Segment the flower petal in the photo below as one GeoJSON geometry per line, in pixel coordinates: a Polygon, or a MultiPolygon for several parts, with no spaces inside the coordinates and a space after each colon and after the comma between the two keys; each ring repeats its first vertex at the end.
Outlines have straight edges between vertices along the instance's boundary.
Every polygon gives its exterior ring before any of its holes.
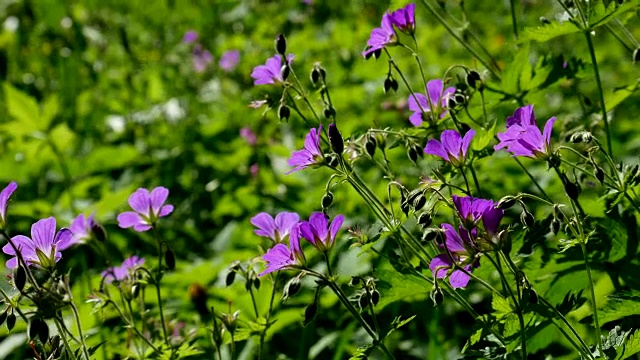
{"type": "Polygon", "coordinates": [[[553,126],[556,120],[556,117],[551,117],[553,118],[548,119],[544,126],[543,133],[542,137],[547,147],[550,143],[550,140],[553,126]]]}
{"type": "Polygon", "coordinates": [[[31,230],[32,239],[36,249],[40,249],[42,251],[47,255],[51,253],[53,242],[55,236],[56,230],[56,221],[54,217],[50,217],[48,218],[42,219],[33,224],[31,230]]]}
{"type": "Polygon", "coordinates": [[[311,230],[316,237],[325,243],[325,245],[330,245],[327,243],[328,231],[328,222],[327,218],[325,214],[321,212],[315,212],[310,215],[309,223],[311,227],[311,230]]]}
{"type": "Polygon", "coordinates": [[[150,210],[150,194],[148,190],[143,188],[139,188],[129,197],[128,202],[132,209],[138,213],[148,215],[150,210]]]}
{"type": "Polygon", "coordinates": [[[461,288],[463,288],[467,286],[470,279],[469,275],[460,270],[454,270],[451,274],[449,278],[449,281],[451,285],[454,289],[461,288]]]}
{"type": "Polygon", "coordinates": [[[61,228],[56,235],[52,243],[57,246],[56,247],[57,252],[64,250],[73,245],[74,245],[73,238],[73,233],[69,229],[65,228],[61,228]]]}
{"type": "Polygon", "coordinates": [[[428,154],[438,156],[442,158],[447,161],[450,161],[449,156],[445,149],[440,141],[434,139],[430,139],[432,140],[429,140],[424,150],[425,153],[428,154]]]}
{"type": "Polygon", "coordinates": [[[252,217],[250,221],[252,225],[256,226],[258,229],[253,232],[259,236],[263,236],[275,240],[275,234],[276,226],[273,217],[269,214],[265,212],[262,212],[252,217]]]}
{"type": "Polygon", "coordinates": [[[158,212],[158,217],[163,217],[168,215],[172,213],[174,209],[174,206],[169,204],[170,205],[165,205],[161,207],[159,213],[158,212]]]}
{"type": "Polygon", "coordinates": [[[455,130],[444,130],[441,135],[441,141],[445,151],[449,154],[449,157],[453,157],[460,160],[462,145],[462,139],[459,133],[455,130]]]}
{"type": "Polygon", "coordinates": [[[447,273],[449,268],[453,266],[453,264],[447,254],[441,254],[434,257],[431,261],[429,267],[432,272],[436,278],[440,279],[445,277],[447,273]]]}
{"type": "Polygon", "coordinates": [[[462,140],[462,149],[463,157],[465,157],[466,159],[467,152],[471,142],[476,133],[474,129],[470,129],[465,135],[463,139],[462,140]]]}
{"type": "Polygon", "coordinates": [[[330,238],[330,244],[333,245],[336,236],[338,232],[344,221],[344,215],[340,214],[340,215],[336,216],[332,222],[329,230],[330,238]]]}
{"type": "Polygon", "coordinates": [[[117,218],[118,224],[120,228],[128,228],[133,227],[137,225],[148,225],[146,222],[138,213],[129,211],[130,212],[125,212],[118,215],[117,218]]]}
{"type": "Polygon", "coordinates": [[[153,214],[159,214],[160,209],[167,199],[169,194],[169,190],[164,187],[160,186],[153,189],[150,194],[150,205],[153,210],[153,214]]]}

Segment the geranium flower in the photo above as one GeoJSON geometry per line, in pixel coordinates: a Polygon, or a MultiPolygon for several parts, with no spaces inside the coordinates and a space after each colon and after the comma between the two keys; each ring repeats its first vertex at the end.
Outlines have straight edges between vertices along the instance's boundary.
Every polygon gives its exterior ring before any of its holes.
{"type": "Polygon", "coordinates": [[[223,53],[220,59],[219,64],[220,68],[227,72],[230,72],[234,70],[238,64],[240,60],[240,50],[230,50],[223,53]]]}
{"type": "Polygon", "coordinates": [[[199,36],[197,31],[196,31],[191,30],[186,32],[183,38],[183,42],[188,44],[197,41],[198,37],[199,36]]]}
{"type": "MultiPolygon", "coordinates": [[[[53,268],[62,257],[61,251],[67,249],[72,243],[72,233],[69,229],[63,228],[56,232],[56,221],[54,217],[49,217],[38,221],[31,226],[31,238],[21,235],[14,236],[11,240],[20,253],[27,266],[35,266],[45,268],[53,268]]],[[[18,266],[18,259],[14,248],[11,243],[7,243],[2,250],[6,254],[15,256],[6,262],[7,267],[13,269],[18,266]]]]}
{"type": "Polygon", "coordinates": [[[320,147],[322,125],[320,125],[317,130],[312,128],[306,137],[303,149],[296,151],[294,151],[288,161],[288,165],[295,168],[286,173],[287,174],[305,169],[309,166],[322,163],[324,159],[322,151],[320,147]]]}
{"type": "Polygon", "coordinates": [[[553,126],[557,117],[551,117],[545,124],[542,134],[537,125],[532,104],[517,109],[512,116],[508,117],[506,124],[507,128],[505,132],[496,134],[501,142],[493,147],[497,150],[505,148],[515,156],[524,156],[533,158],[546,159],[551,155],[550,140],[553,126]]]}
{"type": "Polygon", "coordinates": [[[17,183],[12,181],[0,192],[0,229],[5,229],[7,224],[6,219],[7,210],[8,202],[11,196],[18,186],[17,183]]]}
{"type": "Polygon", "coordinates": [[[76,217],[69,228],[73,235],[72,243],[75,244],[85,243],[92,238],[93,228],[97,225],[94,219],[94,213],[92,213],[88,216],[83,215],[85,214],[81,214],[76,217]]]}
{"type": "Polygon", "coordinates": [[[396,26],[400,31],[405,33],[411,36],[415,31],[415,4],[411,3],[406,6],[391,13],[390,16],[392,24],[396,26]]]}
{"type": "Polygon", "coordinates": [[[299,232],[300,224],[295,224],[291,230],[289,238],[289,247],[282,243],[279,243],[267,251],[261,258],[267,262],[267,268],[258,276],[263,276],[269,273],[289,268],[298,265],[303,265],[305,260],[304,255],[300,246],[300,230],[299,232]]]}
{"type": "Polygon", "coordinates": [[[203,48],[200,44],[196,44],[193,49],[192,53],[194,70],[197,72],[201,72],[205,71],[208,65],[213,61],[213,57],[209,51],[203,48]]]}
{"type": "Polygon", "coordinates": [[[381,27],[373,29],[369,38],[366,49],[362,53],[363,57],[369,58],[371,54],[387,46],[394,45],[397,43],[397,37],[392,24],[391,16],[389,13],[385,13],[382,18],[381,27]]]}
{"type": "Polygon", "coordinates": [[[303,221],[300,225],[300,235],[304,238],[320,251],[325,251],[331,248],[334,243],[337,234],[344,220],[344,215],[339,215],[335,217],[331,224],[329,223],[326,215],[321,212],[315,212],[310,215],[309,221],[303,221]]]}
{"type": "Polygon", "coordinates": [[[290,234],[292,229],[299,221],[299,216],[297,213],[289,212],[281,212],[276,215],[275,219],[269,214],[265,212],[261,212],[250,219],[252,225],[258,227],[254,231],[257,235],[269,238],[275,242],[278,243],[284,240],[290,234]]]}
{"type": "Polygon", "coordinates": [[[453,194],[452,198],[454,205],[466,229],[470,229],[476,226],[476,225],[481,219],[486,231],[491,235],[496,235],[499,225],[504,214],[504,210],[496,208],[497,203],[494,203],[493,200],[489,200],[467,196],[462,197],[453,194]]]}
{"type": "Polygon", "coordinates": [[[110,283],[114,281],[122,281],[130,277],[134,274],[136,269],[137,269],[143,265],[146,260],[135,255],[124,260],[120,266],[114,267],[110,267],[102,272],[101,275],[103,278],[105,283],[110,283]]]}
{"type": "Polygon", "coordinates": [[[455,166],[459,166],[463,165],[466,158],[468,148],[475,134],[475,130],[470,129],[465,135],[463,139],[458,132],[454,130],[446,130],[442,132],[440,140],[432,139],[429,140],[424,150],[425,153],[441,157],[455,166]]]}
{"type": "MultiPolygon", "coordinates": [[[[440,245],[448,252],[436,256],[431,261],[429,266],[434,276],[439,279],[446,277],[450,269],[454,267],[454,262],[461,265],[468,273],[479,266],[479,260],[475,258],[475,246],[472,241],[467,230],[461,227],[459,234],[452,225],[446,223],[441,225],[445,235],[445,243],[440,245]]],[[[456,268],[449,276],[449,282],[454,289],[467,287],[470,277],[463,271],[456,268]]]]}
{"type": "Polygon", "coordinates": [[[446,109],[448,97],[455,93],[455,87],[449,87],[443,91],[444,85],[442,79],[434,79],[427,82],[426,91],[429,97],[429,100],[424,94],[418,93],[409,96],[408,101],[409,110],[413,111],[413,113],[408,120],[415,126],[420,126],[422,123],[424,118],[423,109],[425,113],[432,112],[440,114],[440,118],[444,117],[447,113],[446,109]]]}
{"type": "MultiPolygon", "coordinates": [[[[285,81],[282,77],[281,70],[283,65],[282,58],[278,53],[272,57],[268,59],[264,65],[260,65],[255,67],[252,72],[251,77],[255,79],[254,85],[271,84],[281,83],[285,81]]],[[[294,56],[292,53],[287,56],[287,62],[289,65],[292,63],[294,56]]]]}
{"type": "Polygon", "coordinates": [[[246,140],[248,144],[254,146],[257,142],[257,137],[255,133],[249,128],[248,127],[244,127],[240,129],[240,136],[246,140]]]}
{"type": "Polygon", "coordinates": [[[170,191],[163,187],[156,187],[150,192],[146,189],[140,188],[135,191],[128,199],[129,204],[134,211],[130,211],[119,214],[117,218],[118,224],[121,228],[128,228],[132,227],[136,231],[141,232],[149,230],[156,222],[159,218],[171,214],[174,208],[171,204],[164,205],[170,191]]]}

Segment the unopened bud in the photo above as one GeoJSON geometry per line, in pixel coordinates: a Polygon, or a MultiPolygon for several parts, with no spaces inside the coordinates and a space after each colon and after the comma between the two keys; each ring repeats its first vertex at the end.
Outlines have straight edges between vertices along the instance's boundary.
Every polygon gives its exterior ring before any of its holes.
{"type": "Polygon", "coordinates": [[[321,203],[322,208],[325,209],[329,207],[330,207],[333,202],[334,198],[333,194],[331,192],[327,192],[323,197],[321,203]]]}
{"type": "Polygon", "coordinates": [[[529,228],[533,226],[535,222],[535,218],[534,217],[527,209],[523,209],[523,211],[521,214],[520,218],[521,222],[525,227],[529,227],[529,228]]]}
{"type": "Polygon", "coordinates": [[[568,195],[570,199],[576,200],[578,197],[580,193],[580,189],[578,185],[570,180],[566,179],[564,186],[566,194],[568,195]]]}
{"type": "MultiPolygon", "coordinates": [[[[466,103],[467,99],[465,95],[459,92],[456,92],[453,97],[455,99],[456,105],[463,105],[466,103]]],[[[469,130],[468,129],[464,129],[465,132],[469,130]]]]}
{"type": "Polygon", "coordinates": [[[326,154],[324,158],[325,162],[329,167],[336,168],[339,164],[339,160],[337,155],[335,154],[326,154]]]}
{"type": "Polygon", "coordinates": [[[104,242],[107,238],[107,234],[105,228],[101,225],[96,223],[95,222],[91,228],[91,231],[95,239],[100,242],[104,242]]]}
{"type": "Polygon", "coordinates": [[[551,23],[546,17],[542,16],[541,16],[539,19],[541,23],[546,24],[544,25],[551,24],[551,23]]]}
{"type": "Polygon", "coordinates": [[[480,74],[477,72],[472,70],[468,73],[466,77],[466,81],[469,86],[470,87],[474,89],[478,88],[480,84],[479,83],[481,80],[480,74]]]}
{"type": "Polygon", "coordinates": [[[444,298],[444,296],[441,290],[438,286],[434,286],[431,291],[430,296],[430,297],[433,302],[435,307],[439,306],[443,302],[444,298]]]}
{"type": "Polygon", "coordinates": [[[409,208],[409,202],[408,202],[404,193],[405,192],[401,192],[400,205],[400,207],[402,211],[407,216],[410,209],[409,208]]]}
{"type": "Polygon", "coordinates": [[[407,150],[407,155],[410,160],[415,164],[418,158],[418,151],[416,151],[415,147],[409,147],[407,150]]]}
{"type": "Polygon", "coordinates": [[[227,275],[225,281],[226,286],[229,286],[233,284],[235,280],[236,276],[236,272],[232,270],[227,275]]]}
{"type": "Polygon", "coordinates": [[[596,165],[594,174],[595,176],[602,185],[605,177],[605,175],[603,169],[596,165]]]}
{"type": "Polygon", "coordinates": [[[392,78],[388,77],[384,80],[383,86],[383,90],[385,94],[388,93],[391,88],[391,79],[392,78]]]}
{"type": "Polygon", "coordinates": [[[447,103],[447,107],[451,109],[455,108],[458,105],[454,96],[448,96],[447,103]]]}
{"type": "Polygon", "coordinates": [[[537,293],[534,289],[530,288],[528,288],[527,295],[527,299],[529,303],[533,305],[537,304],[539,299],[537,293]]]}
{"type": "Polygon", "coordinates": [[[25,268],[21,265],[20,266],[19,264],[14,273],[14,284],[17,290],[21,292],[22,292],[25,286],[26,282],[26,272],[25,268]]]}
{"type": "Polygon", "coordinates": [[[314,319],[317,313],[318,307],[315,298],[314,301],[307,306],[305,310],[304,320],[303,325],[306,326],[314,319]]]}
{"type": "Polygon", "coordinates": [[[375,137],[371,135],[368,135],[365,144],[365,149],[368,154],[372,157],[374,156],[377,144],[376,141],[375,137]]]}
{"type": "Polygon", "coordinates": [[[378,60],[381,55],[382,50],[380,49],[378,49],[373,52],[373,56],[378,60]]]}
{"type": "Polygon", "coordinates": [[[332,117],[335,117],[336,113],[335,109],[333,107],[329,106],[323,110],[323,115],[328,119],[332,117]]]}
{"type": "Polygon", "coordinates": [[[427,228],[423,233],[421,239],[424,242],[429,242],[435,240],[440,234],[440,229],[434,228],[427,228]]]}
{"type": "Polygon", "coordinates": [[[512,207],[516,202],[517,198],[514,196],[508,195],[499,200],[498,204],[496,206],[497,209],[508,209],[512,207]]]}
{"type": "Polygon", "coordinates": [[[278,116],[280,120],[288,120],[290,116],[290,111],[289,107],[285,104],[281,104],[278,109],[278,116]]]}
{"type": "Polygon", "coordinates": [[[551,230],[554,235],[557,235],[560,229],[561,222],[556,218],[553,218],[551,222],[550,227],[551,230]]]}
{"type": "Polygon", "coordinates": [[[311,81],[314,85],[319,81],[320,75],[319,71],[314,67],[311,72],[310,77],[311,81]]]}
{"type": "Polygon", "coordinates": [[[418,223],[424,228],[425,228],[431,225],[433,218],[432,214],[431,213],[427,211],[420,214],[420,215],[418,218],[418,223]]]}
{"type": "Polygon", "coordinates": [[[421,193],[414,199],[413,203],[413,207],[415,211],[422,209],[426,203],[427,200],[425,196],[421,193]]]}
{"type": "Polygon", "coordinates": [[[283,81],[286,81],[290,73],[290,68],[288,64],[282,65],[280,73],[283,81]]]}
{"type": "Polygon", "coordinates": [[[131,288],[131,295],[132,299],[134,299],[138,297],[140,293],[140,289],[141,287],[140,285],[136,283],[131,288]]]}
{"type": "Polygon", "coordinates": [[[337,124],[329,124],[328,133],[328,135],[332,149],[336,154],[342,154],[344,150],[344,142],[342,137],[336,125],[337,124]]]}
{"type": "Polygon", "coordinates": [[[283,292],[283,300],[285,300],[293,296],[300,290],[301,286],[300,278],[297,276],[293,278],[285,285],[283,292]]]}
{"type": "Polygon", "coordinates": [[[45,321],[40,318],[32,318],[29,323],[28,328],[29,326],[28,333],[30,339],[34,339],[38,337],[42,343],[46,343],[48,339],[49,335],[49,330],[48,326],[45,321]]]}
{"type": "Polygon", "coordinates": [[[278,34],[275,40],[275,48],[278,54],[282,55],[284,58],[285,54],[287,45],[285,36],[282,34],[278,34]]]}
{"type": "Polygon", "coordinates": [[[376,306],[380,299],[380,293],[376,290],[374,289],[371,293],[371,303],[374,305],[372,306],[376,306]]]}
{"type": "Polygon", "coordinates": [[[11,331],[14,327],[16,323],[16,315],[12,312],[7,316],[6,323],[8,331],[11,331]]]}
{"type": "Polygon", "coordinates": [[[352,276],[348,284],[349,286],[353,287],[358,286],[361,282],[361,277],[357,276],[352,276]]]}
{"type": "Polygon", "coordinates": [[[252,282],[253,285],[256,290],[259,290],[261,283],[260,279],[256,277],[256,278],[253,279],[252,282]]]}
{"type": "Polygon", "coordinates": [[[640,61],[640,48],[636,48],[633,53],[633,62],[635,65],[635,63],[640,61]]]}
{"type": "Polygon", "coordinates": [[[593,138],[592,134],[590,132],[586,131],[579,131],[571,135],[570,140],[573,143],[589,143],[593,138]]]}
{"type": "Polygon", "coordinates": [[[176,261],[174,252],[170,249],[167,249],[165,252],[165,263],[168,270],[174,270],[176,265],[176,261]]]}
{"type": "Polygon", "coordinates": [[[362,293],[358,300],[358,304],[361,309],[367,308],[371,301],[371,298],[368,292],[366,291],[363,293],[362,293]]]}

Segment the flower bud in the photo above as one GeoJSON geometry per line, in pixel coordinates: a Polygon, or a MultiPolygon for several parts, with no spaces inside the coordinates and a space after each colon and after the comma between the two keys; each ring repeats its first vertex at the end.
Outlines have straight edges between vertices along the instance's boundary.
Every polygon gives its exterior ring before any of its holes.
{"type": "Polygon", "coordinates": [[[165,252],[164,257],[165,255],[165,263],[168,270],[174,270],[176,265],[176,261],[174,252],[170,249],[168,248],[165,252]]]}
{"type": "Polygon", "coordinates": [[[221,319],[223,323],[229,332],[232,334],[235,332],[237,325],[237,321],[239,313],[239,310],[238,310],[232,314],[222,314],[221,319]]]}
{"type": "Polygon", "coordinates": [[[375,137],[370,134],[367,137],[365,144],[365,149],[368,154],[372,157],[374,156],[377,144],[376,141],[375,137]]]}
{"type": "Polygon", "coordinates": [[[283,292],[283,301],[289,298],[294,295],[299,291],[301,287],[301,283],[300,278],[297,276],[293,278],[285,285],[283,292]]]}
{"type": "Polygon", "coordinates": [[[575,183],[567,179],[566,180],[564,186],[566,194],[568,195],[570,199],[575,200],[577,199],[580,193],[580,189],[577,183],[575,183]]]}
{"type": "Polygon", "coordinates": [[[481,80],[480,74],[473,70],[468,73],[466,77],[466,81],[469,86],[470,87],[477,90],[480,84],[479,83],[481,80]]]}
{"type": "Polygon", "coordinates": [[[327,192],[323,197],[321,203],[321,207],[324,209],[328,208],[332,204],[334,197],[332,193],[331,192],[327,192]]]}
{"type": "Polygon", "coordinates": [[[136,283],[131,288],[131,295],[132,299],[136,299],[139,296],[140,292],[140,288],[141,288],[140,284],[136,283]]]}
{"type": "Polygon", "coordinates": [[[374,305],[372,306],[376,306],[380,299],[380,293],[376,290],[374,289],[371,293],[371,303],[374,305]]]}
{"type": "Polygon", "coordinates": [[[365,309],[371,302],[371,297],[367,290],[363,293],[362,293],[358,300],[358,304],[361,309],[365,309]]]}
{"type": "Polygon", "coordinates": [[[426,203],[426,196],[425,198],[424,194],[421,193],[414,199],[413,203],[413,207],[414,211],[417,211],[423,208],[426,203]]]}
{"type": "Polygon", "coordinates": [[[336,154],[326,154],[324,158],[325,162],[329,167],[336,168],[339,164],[339,160],[336,154]]]}
{"type": "Polygon", "coordinates": [[[605,177],[605,175],[603,169],[596,165],[594,175],[598,180],[602,185],[605,177]]]}
{"type": "Polygon", "coordinates": [[[280,120],[288,120],[290,116],[290,111],[289,107],[285,104],[281,104],[278,109],[278,116],[280,120]]]}
{"type": "Polygon", "coordinates": [[[444,296],[439,286],[434,286],[431,291],[430,293],[430,297],[433,302],[435,307],[439,306],[443,301],[444,300],[444,296]]]}
{"type": "Polygon", "coordinates": [[[352,276],[348,284],[349,286],[353,287],[358,286],[361,282],[362,278],[358,276],[352,276]]]}
{"type": "Polygon", "coordinates": [[[418,154],[419,152],[413,147],[409,147],[407,150],[407,155],[410,160],[415,164],[418,158],[418,154]]]}
{"type": "Polygon", "coordinates": [[[593,138],[592,134],[590,132],[586,131],[579,131],[571,135],[570,140],[573,143],[589,143],[593,138]]]}
{"type": "Polygon", "coordinates": [[[282,55],[284,58],[285,54],[287,45],[285,36],[282,34],[278,34],[275,40],[275,48],[278,54],[282,55]]]}
{"type": "Polygon", "coordinates": [[[546,18],[547,17],[542,16],[539,19],[539,20],[541,23],[547,25],[552,23],[546,18]]]}
{"type": "Polygon", "coordinates": [[[373,52],[373,56],[377,59],[381,56],[382,50],[383,49],[378,49],[373,52]]]}
{"type": "Polygon", "coordinates": [[[383,86],[383,90],[385,94],[388,93],[391,88],[391,79],[392,78],[388,77],[384,80],[383,86]]]}
{"type": "Polygon", "coordinates": [[[441,233],[440,229],[434,228],[427,228],[423,233],[421,239],[424,242],[429,242],[435,240],[441,233]]]}
{"type": "Polygon", "coordinates": [[[560,229],[560,225],[561,225],[560,221],[558,219],[554,217],[551,222],[550,226],[551,232],[555,235],[557,235],[560,229]]]}
{"type": "Polygon", "coordinates": [[[281,67],[281,76],[283,81],[286,81],[290,73],[290,68],[288,64],[286,64],[281,67]]]}
{"type": "Polygon", "coordinates": [[[521,222],[525,227],[529,227],[529,228],[533,226],[535,222],[535,219],[533,215],[525,208],[521,214],[520,218],[521,222]]]}
{"type": "Polygon", "coordinates": [[[425,228],[431,225],[433,218],[432,214],[431,213],[427,211],[420,214],[420,215],[418,218],[418,224],[419,224],[424,228],[425,228]]]}
{"type": "Polygon", "coordinates": [[[257,277],[253,279],[252,282],[253,285],[256,290],[259,290],[261,284],[261,280],[257,277]]]}
{"type": "Polygon", "coordinates": [[[303,325],[306,326],[314,319],[317,313],[318,307],[316,300],[314,298],[314,301],[307,306],[305,310],[304,320],[303,325]]]}
{"type": "Polygon", "coordinates": [[[335,109],[333,107],[329,106],[323,110],[323,115],[328,119],[332,117],[335,117],[336,113],[335,109]]]}
{"type": "Polygon", "coordinates": [[[530,288],[525,288],[525,293],[523,297],[526,297],[529,303],[530,304],[534,305],[537,304],[539,299],[537,293],[534,289],[530,288]]]}
{"type": "Polygon", "coordinates": [[[26,282],[26,272],[25,268],[21,265],[18,265],[14,273],[14,284],[17,290],[21,292],[22,292],[25,286],[26,282]]]}
{"type": "Polygon", "coordinates": [[[34,339],[38,337],[43,344],[48,340],[49,334],[49,329],[45,321],[39,318],[33,318],[29,321],[28,328],[28,334],[30,339],[34,339]]]}
{"type": "Polygon", "coordinates": [[[6,323],[8,331],[11,331],[14,327],[16,323],[16,315],[12,312],[7,316],[6,323]]]}
{"type": "Polygon", "coordinates": [[[227,287],[233,284],[235,280],[236,276],[236,272],[232,270],[227,275],[225,281],[225,283],[227,287]]]}
{"type": "Polygon", "coordinates": [[[319,81],[320,75],[320,73],[316,67],[314,65],[314,67],[311,72],[310,75],[311,82],[315,85],[319,81]]]}
{"type": "Polygon", "coordinates": [[[636,48],[633,53],[633,62],[635,65],[635,63],[640,61],[640,48],[636,48]]]}
{"type": "Polygon", "coordinates": [[[517,199],[516,197],[511,195],[508,195],[499,200],[498,204],[496,206],[497,209],[508,209],[512,207],[515,203],[517,199]]]}
{"type": "Polygon", "coordinates": [[[458,104],[454,96],[448,96],[447,101],[447,107],[451,109],[455,108],[458,104]]]}
{"type": "Polygon", "coordinates": [[[342,137],[336,125],[337,124],[329,124],[328,133],[328,135],[332,149],[336,154],[342,154],[344,150],[344,142],[342,137]]]}
{"type": "Polygon", "coordinates": [[[407,216],[410,209],[409,208],[409,202],[408,202],[404,193],[405,192],[401,192],[400,207],[402,211],[407,216]]]}

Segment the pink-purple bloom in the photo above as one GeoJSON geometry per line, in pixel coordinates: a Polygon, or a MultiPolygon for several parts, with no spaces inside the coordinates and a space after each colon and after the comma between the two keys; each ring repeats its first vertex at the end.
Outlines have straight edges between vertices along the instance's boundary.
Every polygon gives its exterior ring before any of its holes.
{"type": "Polygon", "coordinates": [[[136,270],[144,264],[145,259],[134,255],[124,260],[120,266],[110,267],[101,273],[105,283],[110,283],[114,281],[122,281],[133,276],[136,270]]]}
{"type": "MultiPolygon", "coordinates": [[[[475,258],[476,250],[475,245],[468,231],[460,226],[458,233],[452,225],[444,223],[440,226],[444,232],[445,240],[441,247],[445,249],[445,253],[438,255],[432,259],[429,266],[434,276],[439,279],[446,277],[450,269],[454,267],[454,262],[456,263],[468,272],[479,266],[479,260],[475,258]]],[[[449,282],[454,289],[467,287],[470,277],[465,272],[459,269],[454,269],[449,276],[449,282]]]]}
{"type": "Polygon", "coordinates": [[[91,213],[88,217],[83,214],[78,215],[73,221],[69,229],[73,233],[72,244],[78,244],[85,243],[91,239],[93,232],[93,228],[97,225],[94,219],[94,213],[91,213]]]}
{"type": "Polygon", "coordinates": [[[329,249],[333,246],[336,236],[344,220],[344,215],[337,215],[330,224],[327,215],[321,212],[315,212],[310,215],[309,221],[302,221],[300,225],[300,235],[304,238],[320,251],[325,251],[329,249]]]}
{"type": "Polygon", "coordinates": [[[220,59],[219,64],[220,68],[227,72],[233,71],[237,66],[240,60],[240,50],[230,50],[223,53],[220,59]]]}
{"type": "Polygon", "coordinates": [[[385,13],[382,18],[381,27],[373,29],[369,38],[366,49],[362,53],[363,57],[367,58],[373,53],[387,46],[393,45],[397,43],[397,37],[395,32],[393,26],[391,18],[391,14],[385,13]]]}
{"type": "Polygon", "coordinates": [[[290,235],[292,229],[299,221],[299,216],[297,213],[289,212],[281,212],[276,215],[275,219],[269,214],[265,212],[262,212],[251,218],[251,222],[257,229],[253,231],[259,236],[267,237],[277,243],[283,241],[286,237],[290,235]]]}
{"type": "Polygon", "coordinates": [[[119,214],[117,218],[118,224],[121,228],[128,228],[133,227],[134,230],[140,232],[146,231],[152,228],[159,218],[171,214],[174,208],[171,204],[164,205],[169,194],[169,190],[163,187],[156,187],[150,193],[147,189],[141,188],[137,189],[128,199],[129,204],[134,211],[129,211],[119,214]]]}
{"type": "Polygon", "coordinates": [[[455,130],[446,130],[442,132],[440,140],[432,139],[429,140],[424,150],[425,153],[441,157],[441,158],[455,166],[460,166],[464,164],[469,146],[475,134],[475,130],[471,129],[465,134],[464,138],[455,130]]]}
{"type": "Polygon", "coordinates": [[[390,14],[392,24],[396,26],[398,30],[407,34],[412,35],[415,31],[415,4],[411,3],[404,7],[395,11],[390,14]]]}
{"type": "Polygon", "coordinates": [[[449,87],[444,90],[444,82],[440,79],[434,79],[427,82],[426,91],[429,97],[428,99],[424,94],[418,93],[409,96],[408,101],[409,110],[413,111],[413,113],[408,120],[415,126],[420,126],[424,119],[423,111],[426,113],[432,112],[439,115],[442,119],[446,114],[446,108],[449,97],[455,93],[455,87],[449,87]]]}
{"type": "Polygon", "coordinates": [[[193,49],[192,55],[193,61],[194,70],[197,72],[201,72],[205,71],[208,65],[213,61],[213,57],[209,51],[203,48],[200,44],[196,44],[193,49]]]}
{"type": "Polygon", "coordinates": [[[261,258],[267,262],[267,266],[265,270],[258,275],[261,276],[272,272],[289,268],[298,265],[304,264],[304,254],[300,246],[300,224],[298,223],[292,227],[289,239],[289,246],[282,243],[277,244],[266,252],[261,258]]]}
{"type": "MultiPolygon", "coordinates": [[[[284,80],[281,73],[282,69],[283,63],[281,55],[277,54],[272,57],[268,59],[264,65],[260,65],[255,67],[252,72],[251,77],[255,79],[254,85],[271,84],[281,83],[285,81],[284,80]]],[[[293,60],[293,54],[289,54],[287,57],[287,62],[290,66],[293,60]]]]}
{"type": "Polygon", "coordinates": [[[504,210],[496,208],[497,203],[494,203],[493,200],[482,199],[469,196],[461,197],[453,194],[452,199],[457,212],[461,219],[465,228],[471,229],[477,225],[481,219],[487,233],[493,236],[498,232],[499,225],[504,214],[504,210]]]}
{"type": "Polygon", "coordinates": [[[244,127],[240,129],[240,136],[246,140],[248,144],[254,146],[257,142],[257,137],[255,133],[248,127],[244,127]]]}
{"type": "Polygon", "coordinates": [[[288,161],[288,165],[295,167],[290,171],[287,174],[304,169],[312,165],[320,164],[324,161],[323,153],[320,147],[322,124],[316,129],[312,128],[306,137],[303,149],[296,151],[294,151],[288,161]]]}
{"type": "Polygon", "coordinates": [[[17,183],[12,181],[0,192],[0,229],[5,229],[7,224],[6,219],[8,202],[12,194],[14,193],[18,186],[17,183]]]}
{"type": "Polygon", "coordinates": [[[183,38],[183,42],[188,44],[197,41],[199,36],[197,31],[196,31],[191,30],[186,32],[183,38]]]}
{"type": "MultiPolygon", "coordinates": [[[[14,236],[11,240],[20,253],[27,266],[35,266],[45,268],[52,268],[62,257],[61,251],[66,249],[72,245],[72,233],[69,229],[63,228],[56,232],[56,221],[54,217],[49,217],[38,221],[31,226],[31,238],[21,235],[14,236]]],[[[7,243],[2,250],[6,254],[15,256],[6,262],[7,267],[13,269],[18,266],[18,259],[14,248],[11,243],[7,243]]]]}
{"type": "Polygon", "coordinates": [[[506,126],[507,128],[505,132],[496,134],[501,142],[493,147],[497,150],[505,148],[515,156],[524,156],[533,158],[546,159],[551,155],[550,140],[553,126],[556,120],[556,116],[548,119],[544,127],[543,132],[541,132],[537,125],[532,104],[516,109],[513,115],[507,118],[506,126]]]}

